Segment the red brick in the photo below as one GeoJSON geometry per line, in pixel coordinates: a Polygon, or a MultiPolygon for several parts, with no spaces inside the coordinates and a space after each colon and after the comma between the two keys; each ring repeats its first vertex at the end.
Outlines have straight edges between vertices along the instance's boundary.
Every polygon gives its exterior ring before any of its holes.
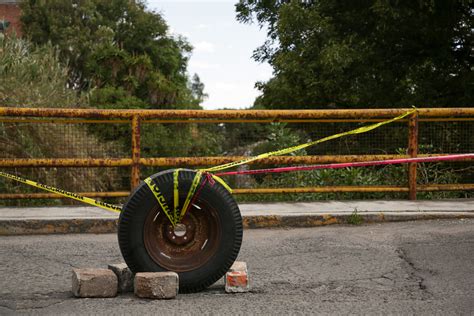
{"type": "Polygon", "coordinates": [[[225,291],[228,293],[239,293],[248,292],[250,287],[249,288],[249,284],[248,275],[246,271],[231,271],[226,273],[225,280],[225,291]]]}

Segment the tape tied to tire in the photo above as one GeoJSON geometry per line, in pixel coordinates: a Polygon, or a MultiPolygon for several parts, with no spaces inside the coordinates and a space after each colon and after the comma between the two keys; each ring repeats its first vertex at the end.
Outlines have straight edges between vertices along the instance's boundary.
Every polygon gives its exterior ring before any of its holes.
{"type": "Polygon", "coordinates": [[[183,169],[175,169],[173,172],[173,212],[170,211],[170,207],[167,205],[166,200],[158,187],[151,177],[146,178],[144,181],[155,197],[161,209],[174,227],[179,223],[185,215],[193,201],[197,199],[201,191],[206,183],[214,185],[216,181],[222,185],[230,193],[232,193],[232,189],[220,177],[213,175],[208,172],[204,172],[199,170],[196,172],[191,185],[187,194],[181,210],[179,210],[179,172],[183,169]]]}

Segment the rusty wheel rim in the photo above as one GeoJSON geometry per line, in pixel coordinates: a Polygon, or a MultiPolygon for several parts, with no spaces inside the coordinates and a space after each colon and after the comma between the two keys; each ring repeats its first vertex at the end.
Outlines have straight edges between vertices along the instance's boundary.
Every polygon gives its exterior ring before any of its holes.
{"type": "Polygon", "coordinates": [[[152,260],[161,267],[169,271],[182,272],[195,270],[201,267],[213,257],[217,250],[220,242],[221,230],[219,223],[219,219],[217,210],[204,201],[198,199],[189,209],[179,225],[174,229],[165,214],[161,212],[158,206],[150,211],[145,221],[144,228],[144,241],[145,247],[152,260]]]}

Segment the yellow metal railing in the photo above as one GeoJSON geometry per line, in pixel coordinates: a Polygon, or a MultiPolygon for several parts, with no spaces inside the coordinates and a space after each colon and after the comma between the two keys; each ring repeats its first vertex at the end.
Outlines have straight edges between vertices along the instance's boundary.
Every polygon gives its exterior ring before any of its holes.
{"type": "MultiPolygon", "coordinates": [[[[400,115],[410,109],[365,109],[343,110],[115,110],[93,109],[25,108],[0,108],[0,122],[18,123],[93,124],[131,124],[131,157],[115,158],[0,158],[0,168],[55,167],[129,167],[131,171],[131,190],[139,184],[141,167],[209,166],[241,160],[243,156],[183,157],[165,157],[147,158],[141,157],[141,125],[151,124],[228,123],[266,123],[277,122],[300,123],[312,123],[329,122],[333,123],[360,122],[374,122],[400,115]]],[[[328,155],[306,156],[287,156],[271,157],[258,161],[259,165],[270,164],[308,164],[365,161],[412,157],[431,156],[429,155],[418,155],[418,122],[457,122],[474,121],[474,108],[423,108],[405,120],[408,130],[407,155],[328,155]]],[[[474,190],[474,184],[442,184],[416,185],[417,164],[412,162],[409,166],[407,186],[347,186],[288,188],[236,188],[233,192],[237,194],[339,192],[408,192],[410,199],[416,199],[416,191],[441,191],[474,190]]],[[[42,193],[0,193],[0,199],[58,198],[56,194],[42,193]]],[[[82,195],[93,197],[126,197],[130,192],[121,191],[119,192],[81,192],[82,195]]]]}

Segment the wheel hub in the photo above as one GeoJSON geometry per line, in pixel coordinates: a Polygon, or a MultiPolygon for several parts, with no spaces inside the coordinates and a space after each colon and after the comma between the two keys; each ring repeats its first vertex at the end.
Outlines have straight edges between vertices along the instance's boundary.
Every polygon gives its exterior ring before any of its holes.
{"type": "Polygon", "coordinates": [[[186,217],[181,223],[178,223],[174,228],[170,223],[166,227],[166,236],[169,241],[173,244],[178,245],[185,245],[193,241],[195,236],[195,229],[196,225],[194,221],[190,220],[190,217],[186,217]]]}
{"type": "Polygon", "coordinates": [[[194,270],[205,264],[215,253],[220,243],[221,233],[217,210],[211,206],[206,204],[200,204],[197,200],[196,205],[190,208],[180,223],[173,227],[166,215],[157,208],[151,211],[145,220],[144,231],[144,245],[151,258],[162,267],[170,271],[182,272],[194,270]]]}

